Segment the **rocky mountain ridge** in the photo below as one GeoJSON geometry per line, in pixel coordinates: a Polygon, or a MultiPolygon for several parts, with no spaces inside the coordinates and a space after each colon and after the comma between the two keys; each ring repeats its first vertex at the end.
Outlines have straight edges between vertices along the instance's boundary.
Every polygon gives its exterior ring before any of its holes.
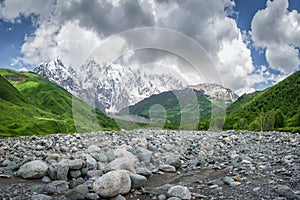
{"type": "Polygon", "coordinates": [[[71,67],[66,68],[60,59],[47,63],[42,63],[35,67],[33,71],[38,74],[43,76],[62,87],[74,95],[85,101],[91,105],[100,109],[108,113],[112,112],[113,113],[127,106],[135,103],[153,94],[157,94],[161,92],[185,87],[181,81],[169,74],[165,74],[161,75],[157,74],[148,74],[139,69],[135,70],[115,64],[101,64],[97,63],[92,59],[89,60],[81,66],[79,70],[76,70],[71,67]]]}
{"type": "Polygon", "coordinates": [[[36,66],[33,71],[38,74],[43,76],[62,87],[74,95],[85,101],[92,106],[99,108],[107,113],[115,113],[119,111],[123,108],[136,103],[154,94],[158,94],[163,92],[182,89],[186,87],[190,87],[196,90],[203,90],[206,95],[213,99],[219,98],[232,101],[236,100],[238,96],[230,90],[219,85],[215,84],[204,83],[199,85],[189,86],[176,77],[171,74],[158,73],[146,71],[139,68],[131,68],[117,64],[97,63],[94,59],[90,59],[77,69],[70,67],[66,67],[60,59],[55,59],[57,60],[47,63],[42,63],[36,66]]]}
{"type": "Polygon", "coordinates": [[[226,101],[230,101],[232,102],[238,99],[239,96],[236,94],[230,89],[217,84],[209,83],[200,83],[202,84],[194,85],[193,85],[189,87],[195,90],[202,90],[206,96],[207,95],[209,98],[216,99],[222,99],[226,101]]]}

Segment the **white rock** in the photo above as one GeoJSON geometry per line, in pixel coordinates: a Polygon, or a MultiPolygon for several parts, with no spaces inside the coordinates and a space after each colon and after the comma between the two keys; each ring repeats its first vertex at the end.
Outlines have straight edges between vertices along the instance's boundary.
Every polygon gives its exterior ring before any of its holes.
{"type": "Polygon", "coordinates": [[[176,186],[174,186],[169,189],[168,192],[169,197],[175,197],[185,200],[190,200],[192,197],[190,192],[187,187],[182,186],[178,185],[176,186]]]}
{"type": "Polygon", "coordinates": [[[125,194],[129,192],[131,188],[131,180],[127,172],[123,170],[115,170],[117,171],[112,171],[105,174],[101,177],[100,177],[94,182],[93,186],[93,190],[97,193],[103,197],[113,197],[120,194],[125,194]]]}

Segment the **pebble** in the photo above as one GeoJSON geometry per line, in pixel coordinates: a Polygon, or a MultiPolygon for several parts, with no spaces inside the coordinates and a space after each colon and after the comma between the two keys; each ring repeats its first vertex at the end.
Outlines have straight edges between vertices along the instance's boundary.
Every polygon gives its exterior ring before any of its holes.
{"type": "Polygon", "coordinates": [[[78,170],[82,168],[84,163],[83,162],[81,159],[73,159],[75,160],[70,160],[69,163],[69,168],[73,170],[78,170]]]}
{"type": "Polygon", "coordinates": [[[101,177],[103,175],[103,171],[101,170],[91,170],[87,172],[87,177],[91,178],[92,177],[101,177]]]}
{"type": "Polygon", "coordinates": [[[171,187],[168,191],[168,196],[172,197],[176,197],[180,199],[186,200],[190,200],[192,197],[190,192],[187,187],[181,186],[182,185],[179,185],[171,187]]]}
{"type": "Polygon", "coordinates": [[[176,172],[176,168],[174,166],[166,164],[161,165],[159,166],[159,170],[163,171],[164,172],[176,172]]]}
{"type": "Polygon", "coordinates": [[[95,193],[88,193],[88,195],[87,193],[85,197],[90,200],[96,200],[100,199],[99,195],[95,193]]]}
{"type": "Polygon", "coordinates": [[[181,199],[174,196],[167,196],[169,188],[180,185],[189,190],[193,199],[201,198],[206,199],[281,199],[299,199],[300,192],[300,176],[299,171],[300,155],[299,151],[300,133],[268,132],[231,131],[221,132],[151,130],[144,129],[129,131],[112,131],[65,135],[59,134],[44,136],[28,136],[13,138],[0,138],[0,181],[3,181],[3,187],[0,191],[0,199],[30,199],[35,195],[43,194],[54,199],[66,199],[71,197],[77,199],[99,199],[104,197],[94,191],[95,181],[112,173],[121,171],[126,173],[126,192],[117,191],[114,195],[120,198],[133,199],[165,199],[181,199]],[[30,173],[21,172],[25,167],[33,164],[38,162],[30,169],[30,173]],[[79,188],[89,188],[83,194],[75,192],[79,188]],[[27,179],[20,183],[14,178],[19,176],[27,179]],[[40,179],[37,183],[27,177],[34,177],[40,179]]]}
{"type": "Polygon", "coordinates": [[[50,196],[43,194],[35,194],[37,195],[32,195],[31,198],[31,200],[50,200],[54,199],[50,196]]]}
{"type": "Polygon", "coordinates": [[[49,183],[52,181],[48,176],[44,176],[42,179],[42,182],[49,183]]]}
{"type": "Polygon", "coordinates": [[[260,187],[257,187],[253,188],[254,193],[255,192],[258,192],[261,188],[260,187]]]}

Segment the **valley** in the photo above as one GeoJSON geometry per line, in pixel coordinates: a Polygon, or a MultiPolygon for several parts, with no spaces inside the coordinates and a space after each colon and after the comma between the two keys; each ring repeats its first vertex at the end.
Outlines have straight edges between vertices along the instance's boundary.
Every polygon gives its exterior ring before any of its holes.
{"type": "Polygon", "coordinates": [[[299,170],[300,157],[298,149],[300,144],[298,107],[299,99],[300,73],[296,72],[281,82],[265,90],[237,97],[231,90],[215,84],[202,84],[150,95],[144,99],[122,109],[118,113],[107,114],[80,99],[82,93],[77,93],[78,98],[71,94],[73,86],[56,82],[59,78],[53,79],[30,72],[18,72],[0,68],[0,104],[2,111],[0,126],[0,195],[2,199],[92,199],[127,199],[131,200],[144,199],[225,199],[232,198],[255,199],[271,199],[275,198],[300,199],[299,170]]]}

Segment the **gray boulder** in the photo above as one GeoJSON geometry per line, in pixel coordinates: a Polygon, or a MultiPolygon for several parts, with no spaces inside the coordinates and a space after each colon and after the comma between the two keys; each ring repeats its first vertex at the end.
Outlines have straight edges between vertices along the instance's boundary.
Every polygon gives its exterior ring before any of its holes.
{"type": "Polygon", "coordinates": [[[99,152],[100,154],[101,150],[98,146],[94,145],[92,145],[88,147],[87,152],[89,153],[93,153],[97,152],[98,153],[99,152]]]}
{"type": "Polygon", "coordinates": [[[149,169],[140,167],[139,167],[137,168],[136,169],[136,173],[146,177],[148,177],[152,175],[152,173],[149,169]]]}
{"type": "Polygon", "coordinates": [[[58,163],[53,163],[49,166],[48,171],[48,173],[49,177],[53,180],[57,180],[57,171],[58,163]]]}
{"type": "Polygon", "coordinates": [[[147,182],[147,178],[144,176],[132,173],[129,172],[129,174],[131,181],[131,188],[135,189],[143,187],[146,183],[147,182]]]}
{"type": "Polygon", "coordinates": [[[62,180],[57,180],[59,181],[54,181],[50,183],[48,183],[45,187],[45,189],[48,194],[61,193],[69,189],[68,183],[67,182],[62,180]]]}
{"type": "Polygon", "coordinates": [[[67,177],[69,169],[69,164],[68,160],[62,160],[58,163],[57,168],[57,179],[60,180],[67,180],[67,177]]]}
{"type": "Polygon", "coordinates": [[[118,158],[122,158],[124,157],[131,160],[135,163],[136,162],[138,162],[138,159],[135,155],[128,151],[124,149],[119,148],[115,150],[114,151],[114,155],[118,158]]]}
{"type": "Polygon", "coordinates": [[[152,152],[146,149],[139,147],[141,148],[138,148],[137,152],[137,156],[139,160],[144,162],[149,163],[151,160],[152,156],[152,152]]]}
{"type": "Polygon", "coordinates": [[[48,170],[48,165],[44,162],[39,160],[36,160],[26,163],[20,167],[18,171],[18,175],[26,179],[29,178],[31,179],[36,178],[41,178],[46,175],[46,174],[48,170]]]}
{"type": "Polygon", "coordinates": [[[75,160],[70,160],[69,163],[69,168],[73,170],[77,170],[82,168],[84,163],[83,162],[81,159],[73,159],[75,160]]]}
{"type": "Polygon", "coordinates": [[[106,171],[121,170],[127,170],[134,173],[136,172],[135,169],[135,165],[133,160],[129,158],[125,157],[120,157],[122,158],[118,158],[109,163],[106,168],[106,171]]]}
{"type": "Polygon", "coordinates": [[[98,165],[96,160],[91,156],[90,155],[86,155],[86,168],[87,168],[91,170],[96,170],[98,165]]]}
{"type": "Polygon", "coordinates": [[[89,192],[89,190],[87,186],[83,184],[77,186],[71,190],[67,192],[66,196],[68,199],[77,200],[84,200],[86,196],[89,192]]]}
{"type": "Polygon", "coordinates": [[[70,170],[69,173],[72,178],[77,178],[81,176],[81,171],[79,170],[70,170]]]}
{"type": "Polygon", "coordinates": [[[177,169],[180,169],[181,167],[181,161],[179,157],[171,156],[171,155],[167,157],[166,160],[166,164],[168,164],[173,166],[177,169]]]}

